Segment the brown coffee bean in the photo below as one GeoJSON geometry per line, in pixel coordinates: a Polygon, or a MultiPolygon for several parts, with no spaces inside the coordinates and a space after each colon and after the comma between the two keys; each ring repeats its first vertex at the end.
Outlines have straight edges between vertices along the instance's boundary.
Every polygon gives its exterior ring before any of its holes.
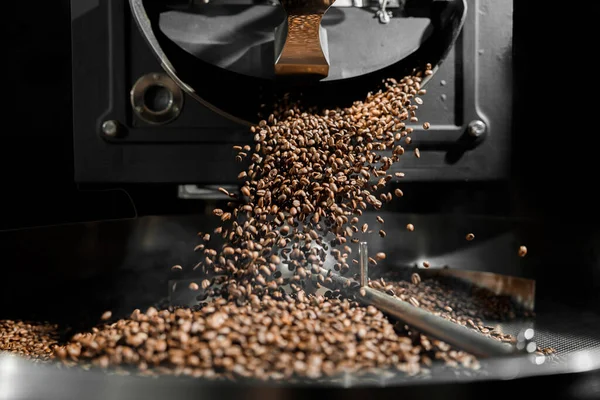
{"type": "Polygon", "coordinates": [[[472,233],[468,233],[466,236],[466,240],[468,241],[472,241],[475,237],[476,236],[472,233]]]}
{"type": "Polygon", "coordinates": [[[518,256],[521,257],[525,257],[527,254],[528,250],[526,246],[520,246],[518,250],[518,256]]]}
{"type": "Polygon", "coordinates": [[[423,125],[423,129],[427,130],[430,129],[430,123],[428,122],[424,122],[423,125]]]}
{"type": "Polygon", "coordinates": [[[387,237],[386,236],[386,232],[384,230],[380,230],[379,233],[379,235],[383,238],[387,237]]]}
{"type": "Polygon", "coordinates": [[[414,231],[415,228],[414,225],[409,223],[408,225],[407,223],[406,229],[411,232],[414,231]]]}
{"type": "Polygon", "coordinates": [[[105,321],[109,320],[112,316],[112,312],[111,311],[107,311],[103,313],[101,317],[101,320],[105,321]]]}
{"type": "Polygon", "coordinates": [[[403,197],[403,191],[397,188],[398,189],[395,189],[394,193],[396,196],[397,197],[403,197]]]}
{"type": "Polygon", "coordinates": [[[376,254],[376,259],[378,260],[382,260],[386,259],[386,254],[384,252],[380,252],[376,254]]]}
{"type": "Polygon", "coordinates": [[[417,273],[413,273],[411,276],[411,281],[414,285],[418,285],[421,281],[421,278],[419,274],[417,273]]]}
{"type": "Polygon", "coordinates": [[[195,291],[199,290],[199,287],[197,283],[193,282],[189,284],[189,289],[195,291]]]}
{"type": "Polygon", "coordinates": [[[428,268],[430,267],[430,263],[427,261],[423,261],[422,265],[423,265],[424,268],[428,268]]]}
{"type": "Polygon", "coordinates": [[[418,300],[414,297],[410,297],[409,300],[409,301],[413,306],[418,307],[419,307],[420,304],[418,300]]]}
{"type": "Polygon", "coordinates": [[[416,158],[420,158],[421,157],[420,150],[417,148],[414,149],[414,154],[416,158]]]}
{"type": "Polygon", "coordinates": [[[182,269],[183,269],[181,265],[175,265],[171,267],[171,270],[174,271],[182,271],[182,269]]]}

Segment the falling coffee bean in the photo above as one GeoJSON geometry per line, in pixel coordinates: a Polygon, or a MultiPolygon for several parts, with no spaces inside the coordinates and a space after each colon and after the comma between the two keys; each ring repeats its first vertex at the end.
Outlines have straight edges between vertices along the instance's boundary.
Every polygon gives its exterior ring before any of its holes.
{"type": "Polygon", "coordinates": [[[524,257],[526,256],[528,251],[527,247],[522,245],[522,246],[519,247],[518,252],[518,256],[520,257],[524,257]]]}
{"type": "Polygon", "coordinates": [[[107,311],[103,313],[101,317],[101,320],[105,321],[109,320],[112,316],[112,312],[111,311],[107,311]]]}

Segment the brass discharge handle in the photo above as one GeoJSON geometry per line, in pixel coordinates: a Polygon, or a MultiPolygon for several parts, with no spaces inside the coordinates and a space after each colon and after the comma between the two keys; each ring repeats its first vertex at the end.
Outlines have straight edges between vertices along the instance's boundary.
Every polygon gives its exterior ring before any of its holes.
{"type": "Polygon", "coordinates": [[[280,26],[275,29],[275,75],[314,75],[326,78],[329,72],[329,60],[326,30],[320,25],[323,16],[336,0],[279,0],[287,14],[286,18],[280,26]]]}

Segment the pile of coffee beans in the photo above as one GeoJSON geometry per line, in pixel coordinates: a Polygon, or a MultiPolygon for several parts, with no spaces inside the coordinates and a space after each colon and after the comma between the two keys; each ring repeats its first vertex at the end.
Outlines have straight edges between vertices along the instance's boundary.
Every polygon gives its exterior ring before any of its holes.
{"type": "Polygon", "coordinates": [[[401,371],[410,375],[419,373],[436,359],[443,360],[449,365],[459,365],[470,368],[478,368],[477,360],[471,355],[451,349],[447,344],[416,333],[399,335],[395,332],[393,324],[378,310],[372,306],[364,307],[347,299],[327,298],[320,296],[300,296],[296,299],[276,300],[265,294],[258,305],[250,303],[240,306],[223,298],[215,300],[198,309],[184,308],[158,311],[152,307],[143,313],[136,309],[129,318],[99,327],[88,333],[75,335],[67,345],[56,348],[56,356],[69,365],[89,364],[100,367],[129,367],[145,375],[170,374],[214,378],[277,380],[332,377],[347,372],[358,374],[382,370],[401,371]]]}
{"type": "MultiPolygon", "coordinates": [[[[474,329],[484,335],[503,342],[516,343],[516,338],[512,335],[501,332],[498,327],[486,322],[491,321],[495,323],[533,317],[533,312],[517,306],[510,296],[502,295],[497,295],[487,289],[467,284],[457,279],[449,278],[422,279],[418,272],[411,273],[410,281],[404,279],[401,273],[388,272],[378,279],[368,281],[369,286],[387,293],[413,305],[427,310],[433,314],[469,328],[474,329]]],[[[547,348],[538,348],[538,353],[549,354],[554,353],[555,349],[547,348]]]]}
{"type": "Polygon", "coordinates": [[[27,359],[34,360],[46,361],[52,358],[54,348],[58,343],[59,334],[57,325],[46,323],[39,324],[20,321],[4,320],[0,320],[0,352],[18,355],[27,359]]]}
{"type": "Polygon", "coordinates": [[[484,324],[484,320],[497,322],[514,319],[518,317],[525,317],[527,313],[517,308],[508,296],[497,296],[484,289],[473,287],[471,292],[461,289],[454,288],[452,280],[430,279],[422,279],[418,272],[413,272],[410,281],[402,280],[397,274],[389,273],[376,280],[369,280],[368,285],[373,288],[384,291],[402,300],[429,311],[435,315],[439,316],[461,325],[476,329],[485,335],[493,337],[503,341],[511,342],[515,340],[513,336],[499,332],[496,328],[484,324]]]}
{"type": "MultiPolygon", "coordinates": [[[[230,198],[226,208],[212,210],[221,223],[214,231],[199,233],[200,242],[194,249],[202,256],[195,268],[203,277],[187,287],[199,294],[199,307],[162,310],[134,311],[129,318],[102,325],[87,333],[76,334],[63,346],[54,346],[54,356],[68,365],[90,365],[106,368],[132,368],[143,374],[172,374],[198,377],[249,378],[268,380],[330,377],[346,372],[367,372],[376,369],[392,369],[413,375],[426,370],[436,359],[452,366],[479,368],[474,357],[403,326],[396,327],[374,307],[361,306],[342,296],[342,290],[330,290],[325,297],[311,293],[307,287],[331,283],[331,274],[350,275],[351,244],[359,242],[355,234],[373,232],[385,238],[384,220],[378,216],[376,228],[360,222],[364,210],[377,209],[404,193],[398,188],[392,192],[386,189],[391,180],[404,177],[402,172],[390,173],[391,166],[405,156],[421,157],[419,149],[405,150],[418,121],[416,113],[426,91],[420,87],[423,77],[431,74],[431,65],[423,70],[399,80],[388,79],[381,90],[348,107],[329,110],[302,109],[297,101],[285,101],[267,118],[251,128],[255,145],[235,146],[235,159],[247,166],[237,177],[242,181],[240,194],[218,189],[230,198]],[[332,257],[336,262],[325,278],[322,273],[327,257],[332,257]]],[[[479,325],[477,309],[460,308],[433,285],[413,276],[412,283],[400,283],[384,288],[391,294],[459,323],[479,325]]],[[[369,262],[374,265],[387,258],[385,253],[379,253],[369,262]]],[[[484,326],[480,331],[492,335],[494,330],[484,326]]],[[[179,273],[185,268],[177,264],[172,270],[179,273]]],[[[101,319],[111,320],[111,313],[105,313],[101,319]]],[[[425,122],[422,126],[426,131],[431,126],[425,122]]]]}

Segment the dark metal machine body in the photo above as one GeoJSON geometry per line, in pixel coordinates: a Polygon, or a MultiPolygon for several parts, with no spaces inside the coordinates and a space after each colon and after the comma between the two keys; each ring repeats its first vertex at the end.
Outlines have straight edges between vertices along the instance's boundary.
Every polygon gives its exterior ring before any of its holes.
{"type": "MultiPolygon", "coordinates": [[[[137,82],[161,77],[164,71],[133,19],[127,1],[102,0],[97,2],[72,2],[75,180],[82,183],[160,183],[191,184],[234,183],[239,167],[233,162],[232,145],[252,142],[247,127],[221,115],[220,111],[250,119],[255,117],[261,103],[266,102],[255,89],[260,78],[251,76],[263,71],[261,54],[273,55],[274,26],[283,19],[282,10],[272,6],[214,5],[205,12],[196,8],[171,8],[153,14],[152,2],[145,2],[149,14],[158,16],[156,33],[162,46],[170,50],[169,59],[185,83],[190,83],[207,102],[203,105],[184,93],[182,103],[173,102],[164,116],[167,122],[158,125],[140,112],[145,107],[130,98],[137,82]],[[201,43],[201,27],[212,21],[215,28],[226,24],[228,36],[209,36],[201,43]],[[246,41],[238,41],[245,34],[246,41]]],[[[421,149],[422,157],[418,160],[406,157],[399,166],[411,181],[501,180],[508,177],[511,136],[512,2],[468,0],[463,29],[429,83],[420,119],[432,123],[429,132],[417,131],[413,144],[421,149]]],[[[329,93],[341,92],[344,87],[358,87],[357,82],[364,82],[364,96],[369,89],[369,76],[380,76],[386,65],[411,53],[418,44],[420,35],[429,36],[434,22],[425,12],[441,2],[408,2],[405,8],[411,15],[397,14],[389,24],[381,24],[370,9],[333,6],[322,21],[328,32],[331,67],[330,76],[338,78],[322,85],[334,85],[329,93]],[[360,77],[344,79],[340,64],[353,66],[351,73],[360,77]],[[412,3],[425,4],[424,8],[415,7],[412,3]]],[[[164,106],[164,91],[157,90],[147,99],[149,108],[164,106]]],[[[173,96],[178,100],[181,95],[176,89],[173,96]]]]}

